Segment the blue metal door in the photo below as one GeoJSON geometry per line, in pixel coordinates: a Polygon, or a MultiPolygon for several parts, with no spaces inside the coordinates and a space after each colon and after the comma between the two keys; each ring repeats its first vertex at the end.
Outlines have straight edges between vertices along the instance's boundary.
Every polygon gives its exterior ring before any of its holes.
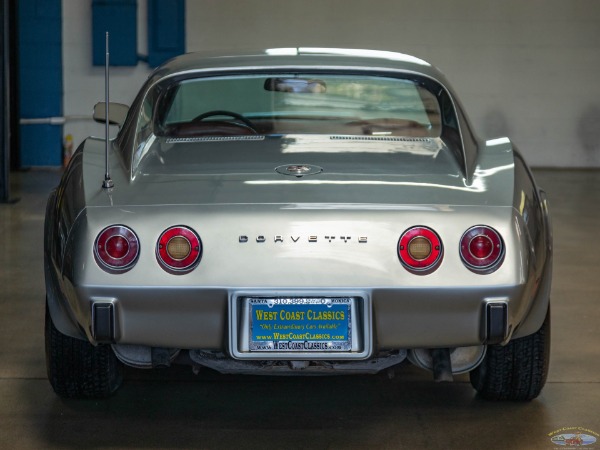
{"type": "Polygon", "coordinates": [[[62,0],[20,0],[18,5],[19,25],[19,90],[21,123],[20,132],[20,159],[22,167],[39,166],[60,166],[62,162],[62,102],[63,98],[62,75],[62,0]]]}

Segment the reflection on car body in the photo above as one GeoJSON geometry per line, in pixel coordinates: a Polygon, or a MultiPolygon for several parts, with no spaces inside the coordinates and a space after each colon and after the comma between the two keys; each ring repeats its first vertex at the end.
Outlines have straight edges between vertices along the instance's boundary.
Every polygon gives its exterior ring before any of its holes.
{"type": "Polygon", "coordinates": [[[47,294],[46,343],[49,378],[57,394],[67,397],[104,397],[120,387],[122,364],[143,369],[184,363],[228,373],[279,375],[373,373],[392,368],[406,360],[433,372],[435,380],[450,380],[454,374],[469,372],[473,387],[485,398],[528,400],[540,395],[548,369],[552,239],[545,193],[537,187],[525,162],[508,137],[485,141],[476,136],[461,105],[445,78],[427,62],[399,53],[356,50],[299,48],[217,57],[189,54],[176,58],[153,72],[128,110],[97,107],[95,119],[119,123],[120,131],[107,147],[114,188],[102,188],[105,140],[90,137],[80,146],[48,203],[45,230],[45,261],[47,294]]]}

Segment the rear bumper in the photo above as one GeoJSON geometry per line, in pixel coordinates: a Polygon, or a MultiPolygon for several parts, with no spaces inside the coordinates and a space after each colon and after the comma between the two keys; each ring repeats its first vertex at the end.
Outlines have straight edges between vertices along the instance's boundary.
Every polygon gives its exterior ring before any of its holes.
{"type": "Polygon", "coordinates": [[[523,297],[524,286],[511,287],[433,289],[397,288],[357,289],[322,288],[317,290],[295,289],[248,289],[202,288],[194,287],[178,289],[155,287],[117,288],[94,287],[73,289],[68,307],[91,342],[107,342],[169,348],[218,350],[236,356],[232,351],[232,339],[236,339],[240,319],[232,313],[238,299],[244,296],[336,297],[351,296],[364,299],[364,307],[361,311],[364,335],[363,349],[352,356],[356,359],[366,359],[379,350],[398,349],[473,346],[509,339],[513,331],[524,321],[531,306],[523,297]],[[500,314],[490,323],[490,305],[506,305],[500,314]],[[113,305],[108,309],[103,309],[107,305],[113,305]],[[499,316],[504,322],[497,322],[499,316]]]}

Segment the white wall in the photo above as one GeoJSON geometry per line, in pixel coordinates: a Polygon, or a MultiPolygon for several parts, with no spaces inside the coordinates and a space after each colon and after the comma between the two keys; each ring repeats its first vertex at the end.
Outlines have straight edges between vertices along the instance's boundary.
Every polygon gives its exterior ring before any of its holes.
{"type": "MultiPolygon", "coordinates": [[[[370,48],[398,51],[422,57],[442,69],[457,90],[478,133],[483,137],[510,136],[532,165],[560,167],[600,167],[600,1],[594,0],[410,0],[245,0],[187,0],[187,51],[306,46],[370,48]]],[[[103,98],[102,69],[91,67],[91,0],[63,0],[65,115],[87,113],[95,102],[103,98]]],[[[129,103],[149,71],[143,62],[133,69],[116,68],[111,71],[113,99],[129,103]]],[[[101,133],[95,125],[72,122],[65,125],[65,132],[72,132],[78,140],[90,132],[101,133]]],[[[145,0],[138,0],[139,42],[145,47],[145,0]]]]}
{"type": "MultiPolygon", "coordinates": [[[[64,135],[71,134],[76,147],[87,136],[104,136],[104,126],[91,120],[93,106],[100,101],[104,101],[104,66],[92,66],[92,0],[62,0],[63,12],[63,113],[67,118],[64,128],[64,135]],[[88,118],[78,118],[83,116],[88,118]]],[[[110,100],[116,102],[131,104],[137,92],[151,71],[146,63],[140,63],[134,67],[110,67],[110,100]]],[[[140,0],[138,4],[138,54],[147,54],[146,1],[140,0]]],[[[109,43],[111,47],[118,45],[114,40],[109,43]]],[[[111,133],[116,134],[116,127],[111,133]]]]}

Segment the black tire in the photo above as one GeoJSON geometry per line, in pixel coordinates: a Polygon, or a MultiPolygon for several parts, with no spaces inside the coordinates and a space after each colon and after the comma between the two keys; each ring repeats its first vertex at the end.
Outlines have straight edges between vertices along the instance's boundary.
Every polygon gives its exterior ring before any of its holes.
{"type": "Polygon", "coordinates": [[[548,310],[545,320],[541,328],[534,334],[511,341],[505,346],[496,345],[488,346],[486,355],[483,362],[477,368],[470,372],[471,384],[483,398],[490,400],[528,401],[537,398],[545,384],[549,365],[550,343],[550,308],[548,310]]]}
{"type": "Polygon", "coordinates": [[[118,389],[122,381],[121,366],[109,345],[99,345],[95,347],[87,341],[74,338],[63,334],[54,326],[46,303],[45,336],[46,362],[48,378],[56,394],[64,398],[107,398],[118,389]]]}

